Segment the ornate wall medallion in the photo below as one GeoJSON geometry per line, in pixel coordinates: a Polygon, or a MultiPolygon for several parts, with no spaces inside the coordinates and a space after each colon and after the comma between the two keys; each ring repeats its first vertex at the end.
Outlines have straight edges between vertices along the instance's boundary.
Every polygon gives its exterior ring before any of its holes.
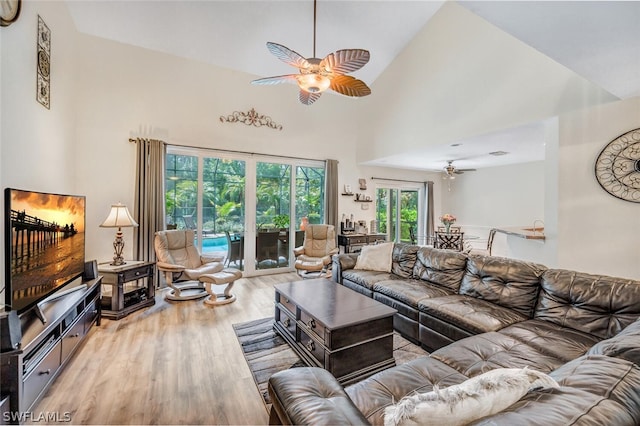
{"type": "Polygon", "coordinates": [[[607,144],[601,152],[598,157],[595,164],[595,175],[599,183],[603,189],[615,197],[631,202],[640,203],[640,128],[628,132],[616,138],[607,144]]]}
{"type": "Polygon", "coordinates": [[[36,97],[39,103],[40,103],[48,109],[50,108],[50,62],[51,40],[51,31],[39,15],[38,17],[37,57],[37,92],[36,97]]]}

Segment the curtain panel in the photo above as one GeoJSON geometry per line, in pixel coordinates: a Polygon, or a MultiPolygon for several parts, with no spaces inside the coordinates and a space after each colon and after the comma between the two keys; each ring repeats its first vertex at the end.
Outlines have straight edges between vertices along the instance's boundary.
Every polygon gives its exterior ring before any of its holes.
{"type": "Polygon", "coordinates": [[[325,172],[326,186],[325,190],[326,204],[325,219],[327,224],[336,226],[336,235],[338,232],[338,198],[339,194],[338,187],[338,160],[326,160],[325,172]]]}
{"type": "Polygon", "coordinates": [[[434,224],[434,181],[427,181],[425,185],[427,200],[426,223],[426,241],[425,243],[429,245],[433,244],[435,231],[434,224]]]}
{"type": "MultiPolygon", "coordinates": [[[[134,254],[137,260],[155,261],[154,238],[156,232],[165,229],[165,212],[164,175],[166,152],[166,143],[159,140],[138,138],[134,140],[137,148],[136,167],[136,179],[134,216],[139,225],[134,231],[134,254]]],[[[156,285],[158,282],[157,274],[155,274],[156,285]]]]}

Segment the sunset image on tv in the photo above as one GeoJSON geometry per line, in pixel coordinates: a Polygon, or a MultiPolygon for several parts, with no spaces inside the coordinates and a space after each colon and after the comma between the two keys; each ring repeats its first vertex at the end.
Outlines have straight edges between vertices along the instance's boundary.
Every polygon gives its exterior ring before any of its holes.
{"type": "Polygon", "coordinates": [[[11,274],[12,309],[19,310],[31,304],[82,273],[84,268],[85,230],[85,197],[51,194],[11,189],[9,194],[10,238],[9,254],[11,274]]]}

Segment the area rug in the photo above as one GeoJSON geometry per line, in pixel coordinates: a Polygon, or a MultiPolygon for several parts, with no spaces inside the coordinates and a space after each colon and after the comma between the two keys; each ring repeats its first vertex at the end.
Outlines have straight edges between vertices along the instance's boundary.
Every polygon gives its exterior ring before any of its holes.
{"type": "MultiPolygon", "coordinates": [[[[244,323],[234,324],[233,328],[241,346],[243,353],[267,410],[270,411],[271,403],[268,393],[267,386],[269,377],[275,373],[286,369],[306,366],[289,346],[285,340],[273,330],[273,318],[264,318],[244,323]]],[[[398,334],[394,332],[393,353],[397,366],[419,357],[429,355],[425,350],[405,339],[398,334]]]]}

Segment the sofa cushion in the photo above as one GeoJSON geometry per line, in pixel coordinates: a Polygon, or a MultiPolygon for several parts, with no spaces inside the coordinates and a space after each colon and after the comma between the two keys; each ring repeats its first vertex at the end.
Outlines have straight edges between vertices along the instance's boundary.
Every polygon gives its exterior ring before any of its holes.
{"type": "Polygon", "coordinates": [[[627,327],[620,333],[613,337],[600,342],[591,347],[587,353],[590,355],[603,355],[625,359],[640,366],[640,318],[627,327]]]}
{"type": "Polygon", "coordinates": [[[542,287],[540,297],[535,312],[535,317],[541,319],[598,336],[603,340],[614,336],[640,316],[640,281],[577,272],[565,270],[550,269],[543,274],[541,282],[542,287]]]}
{"type": "Polygon", "coordinates": [[[384,409],[400,400],[407,395],[417,392],[427,392],[432,390],[435,384],[442,388],[463,382],[468,378],[444,364],[434,359],[427,357],[423,357],[381,372],[345,388],[346,393],[368,421],[373,425],[379,425],[383,424],[384,409]]]}
{"type": "Polygon", "coordinates": [[[355,270],[365,270],[387,272],[391,272],[392,258],[394,243],[390,242],[364,246],[360,254],[357,259],[356,264],[354,267],[355,270]]]}
{"type": "Polygon", "coordinates": [[[407,243],[395,243],[394,246],[392,256],[392,265],[391,272],[401,277],[406,278],[412,277],[415,264],[417,257],[418,246],[406,244],[407,243]]]}
{"type": "Polygon", "coordinates": [[[472,256],[468,258],[466,270],[461,284],[459,293],[491,302],[514,310],[530,318],[532,318],[540,285],[540,277],[546,268],[542,265],[518,260],[491,256],[472,256]]]}
{"type": "Polygon", "coordinates": [[[420,247],[417,252],[417,258],[413,272],[413,277],[425,280],[446,287],[455,292],[458,292],[462,278],[465,272],[467,258],[463,254],[449,250],[443,250],[426,247],[420,247]]]}
{"type": "Polygon", "coordinates": [[[577,358],[585,354],[589,348],[600,340],[595,336],[545,321],[534,319],[511,325],[500,330],[499,333],[515,338],[528,345],[533,347],[543,353],[553,356],[566,362],[577,358]]]}
{"type": "Polygon", "coordinates": [[[343,284],[345,279],[355,284],[363,287],[369,290],[373,290],[373,287],[377,282],[387,280],[400,279],[390,273],[375,271],[359,270],[351,269],[343,272],[343,284]]]}
{"type": "Polygon", "coordinates": [[[530,391],[539,388],[558,388],[557,382],[546,374],[525,368],[521,369],[507,369],[502,368],[492,370],[469,379],[459,384],[442,389],[434,387],[434,391],[410,395],[404,398],[396,404],[385,409],[385,426],[412,425],[428,425],[439,426],[445,424],[451,426],[463,426],[474,420],[500,412],[516,402],[530,391]]]}
{"type": "MultiPolygon", "coordinates": [[[[514,323],[526,320],[526,316],[513,310],[479,299],[464,295],[455,294],[453,295],[435,298],[423,298],[418,304],[419,311],[446,322],[465,331],[475,334],[491,331],[495,331],[514,323]]],[[[422,320],[423,325],[429,326],[428,320],[422,320]]]]}
{"type": "Polygon", "coordinates": [[[452,291],[444,287],[437,286],[422,280],[410,279],[396,279],[392,280],[379,281],[373,285],[374,292],[380,293],[400,301],[416,309],[418,308],[418,302],[423,299],[453,295],[452,291]]]}
{"type": "Polygon", "coordinates": [[[536,419],[534,424],[545,425],[626,425],[631,426],[640,424],[640,369],[629,361],[601,356],[583,356],[562,366],[550,374],[559,384],[560,388],[529,393],[510,407],[500,413],[471,423],[475,426],[506,426],[532,424],[532,419],[536,419]]]}
{"type": "Polygon", "coordinates": [[[516,339],[497,332],[488,332],[480,335],[472,336],[455,342],[433,352],[430,356],[446,364],[467,376],[471,377],[496,368],[516,368],[529,367],[535,370],[548,373],[554,370],[563,364],[562,360],[551,355],[546,354],[516,339]]]}

